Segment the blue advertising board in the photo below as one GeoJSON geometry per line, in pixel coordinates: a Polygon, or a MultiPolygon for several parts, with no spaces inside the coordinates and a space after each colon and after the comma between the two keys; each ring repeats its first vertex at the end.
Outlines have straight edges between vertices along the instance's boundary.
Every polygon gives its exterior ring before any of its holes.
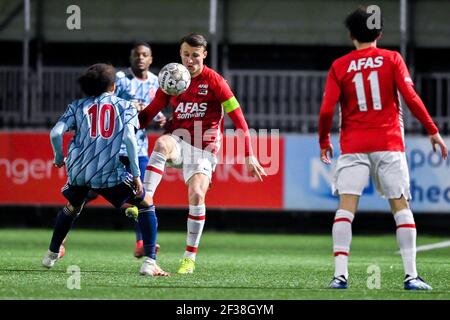
{"type": "MultiPolygon", "coordinates": [[[[339,155],[338,135],[331,136],[335,152],[332,164],[327,166],[321,162],[319,156],[320,149],[317,135],[285,135],[284,208],[292,210],[335,211],[338,205],[338,198],[331,194],[331,183],[337,159],[339,155]]],[[[439,152],[433,152],[429,139],[422,136],[406,136],[406,151],[410,175],[412,201],[411,205],[413,212],[433,212],[450,213],[450,159],[442,160],[439,152]]],[[[364,191],[359,204],[359,211],[390,211],[387,200],[380,197],[371,180],[364,191]]],[[[450,141],[446,137],[445,142],[450,146],[450,141]]]]}

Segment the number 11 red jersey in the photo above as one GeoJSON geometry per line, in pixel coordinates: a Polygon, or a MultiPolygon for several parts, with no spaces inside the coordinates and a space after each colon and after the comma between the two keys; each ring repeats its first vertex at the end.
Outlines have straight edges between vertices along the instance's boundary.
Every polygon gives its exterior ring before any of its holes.
{"type": "Polygon", "coordinates": [[[399,96],[401,94],[412,113],[422,124],[430,135],[437,133],[438,129],[433,122],[422,101],[415,91],[407,68],[399,52],[372,47],[360,50],[354,50],[348,54],[334,61],[328,75],[319,120],[319,137],[321,149],[330,146],[330,133],[335,105],[339,102],[341,109],[340,146],[342,154],[349,153],[364,153],[380,151],[404,151],[404,143],[402,113],[399,96]]]}

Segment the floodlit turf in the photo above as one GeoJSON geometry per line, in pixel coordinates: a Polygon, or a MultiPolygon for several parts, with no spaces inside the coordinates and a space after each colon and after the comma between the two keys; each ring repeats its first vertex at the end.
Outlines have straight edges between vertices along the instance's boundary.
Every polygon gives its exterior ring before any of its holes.
{"type": "MultiPolygon", "coordinates": [[[[49,271],[41,267],[41,260],[47,249],[51,234],[51,230],[21,229],[0,229],[0,299],[221,299],[439,299],[450,299],[450,247],[417,253],[419,272],[435,289],[430,292],[409,292],[402,289],[403,274],[400,256],[394,252],[398,249],[394,236],[354,236],[350,264],[350,286],[348,290],[340,291],[325,289],[333,274],[333,258],[331,254],[331,235],[309,235],[245,234],[221,233],[206,231],[200,247],[195,275],[173,275],[169,278],[153,278],[140,276],[138,272],[142,261],[135,259],[132,255],[134,236],[133,232],[82,230],[72,230],[67,246],[66,256],[49,271]],[[368,289],[368,267],[372,265],[378,266],[381,273],[381,289],[368,289]],[[80,280],[81,289],[67,289],[67,283],[75,283],[67,271],[70,266],[77,266],[81,269],[80,280]]],[[[161,245],[160,264],[167,271],[175,273],[184,248],[185,232],[160,232],[158,241],[161,245]]],[[[419,236],[417,244],[422,245],[448,240],[444,238],[419,236]]]]}

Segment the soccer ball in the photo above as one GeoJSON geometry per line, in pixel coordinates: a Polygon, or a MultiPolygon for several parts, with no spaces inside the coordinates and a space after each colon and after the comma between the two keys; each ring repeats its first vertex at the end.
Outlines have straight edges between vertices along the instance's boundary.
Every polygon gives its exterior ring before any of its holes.
{"type": "Polygon", "coordinates": [[[169,95],[175,96],[183,93],[187,90],[189,86],[191,81],[191,77],[189,72],[187,68],[183,65],[178,63],[169,63],[163,67],[159,73],[158,77],[159,85],[163,92],[169,95]]]}

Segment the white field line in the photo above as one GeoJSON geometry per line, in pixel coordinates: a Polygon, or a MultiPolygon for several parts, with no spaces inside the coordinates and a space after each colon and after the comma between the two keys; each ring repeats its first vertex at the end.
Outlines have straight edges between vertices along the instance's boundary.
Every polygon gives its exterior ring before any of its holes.
{"type": "MultiPolygon", "coordinates": [[[[445,241],[436,243],[433,244],[423,245],[416,248],[416,252],[432,250],[441,248],[450,247],[450,241],[445,241]]],[[[395,253],[400,254],[400,250],[395,253]]]]}

